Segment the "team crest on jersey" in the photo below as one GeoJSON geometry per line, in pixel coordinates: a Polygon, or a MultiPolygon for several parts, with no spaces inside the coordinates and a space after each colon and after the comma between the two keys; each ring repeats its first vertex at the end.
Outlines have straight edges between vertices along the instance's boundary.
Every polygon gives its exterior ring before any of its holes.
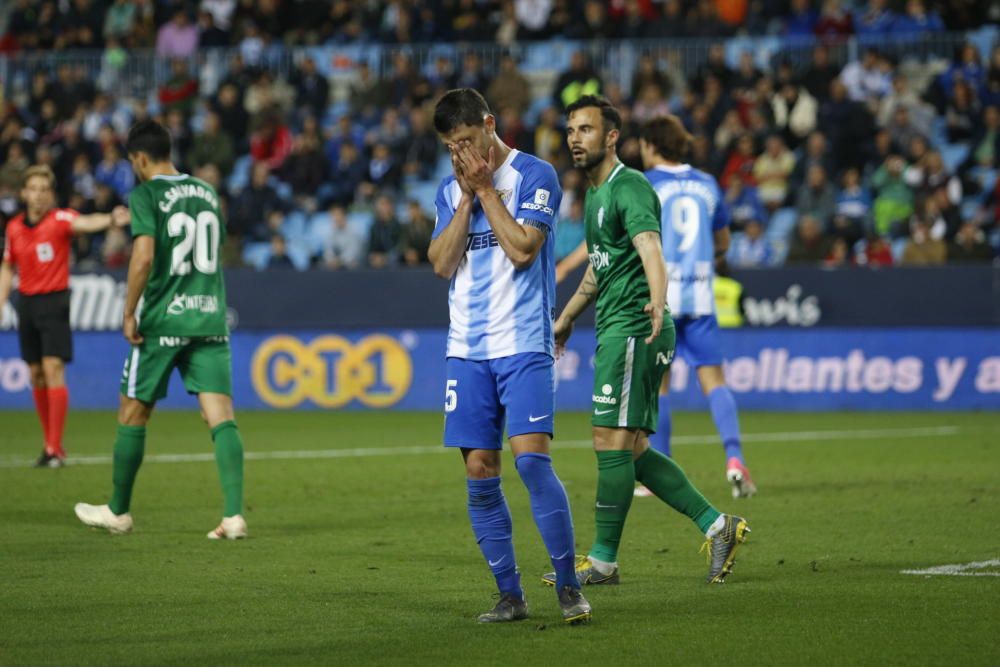
{"type": "Polygon", "coordinates": [[[496,191],[501,200],[502,203],[506,204],[510,199],[512,195],[512,189],[496,189],[496,191]]]}
{"type": "Polygon", "coordinates": [[[597,219],[597,224],[599,228],[602,228],[604,219],[605,211],[604,207],[601,207],[598,212],[597,219]]]}

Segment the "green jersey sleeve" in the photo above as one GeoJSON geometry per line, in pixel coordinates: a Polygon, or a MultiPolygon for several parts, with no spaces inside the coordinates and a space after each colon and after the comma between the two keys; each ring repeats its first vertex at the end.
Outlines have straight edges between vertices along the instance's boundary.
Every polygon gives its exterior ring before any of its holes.
{"type": "Polygon", "coordinates": [[[131,219],[131,231],[134,238],[142,235],[155,236],[156,227],[154,206],[149,188],[140,186],[133,189],[129,197],[129,208],[131,219]]]}
{"type": "Polygon", "coordinates": [[[641,173],[630,170],[625,170],[616,179],[613,197],[618,210],[619,218],[631,239],[643,232],[652,232],[661,233],[661,206],[658,197],[647,179],[641,173]]]}

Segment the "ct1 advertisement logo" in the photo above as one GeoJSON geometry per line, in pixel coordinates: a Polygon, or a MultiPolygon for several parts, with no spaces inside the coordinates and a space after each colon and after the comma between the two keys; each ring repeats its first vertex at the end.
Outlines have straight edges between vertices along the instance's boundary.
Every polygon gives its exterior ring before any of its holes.
{"type": "Polygon", "coordinates": [[[256,350],[251,365],[252,384],[259,397],[268,405],[277,408],[295,408],[307,401],[324,408],[339,408],[356,399],[367,407],[382,408],[394,405],[406,395],[412,380],[412,362],[409,352],[401,343],[391,336],[375,334],[363,338],[355,343],[337,335],[324,335],[305,343],[293,336],[279,335],[267,339],[256,350]]]}

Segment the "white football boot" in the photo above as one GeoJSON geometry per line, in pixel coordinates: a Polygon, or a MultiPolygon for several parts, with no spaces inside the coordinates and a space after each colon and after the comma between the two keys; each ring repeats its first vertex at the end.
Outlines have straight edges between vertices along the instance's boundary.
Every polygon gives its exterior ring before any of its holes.
{"type": "Polygon", "coordinates": [[[240,515],[236,515],[231,517],[224,517],[218,527],[207,534],[208,539],[218,540],[219,539],[226,539],[233,540],[242,539],[247,537],[247,524],[244,518],[240,515]]]}
{"type": "Polygon", "coordinates": [[[106,529],[113,534],[127,534],[133,530],[133,520],[130,513],[115,515],[107,504],[101,505],[92,505],[84,503],[77,503],[74,508],[74,512],[81,522],[88,526],[106,529]]]}

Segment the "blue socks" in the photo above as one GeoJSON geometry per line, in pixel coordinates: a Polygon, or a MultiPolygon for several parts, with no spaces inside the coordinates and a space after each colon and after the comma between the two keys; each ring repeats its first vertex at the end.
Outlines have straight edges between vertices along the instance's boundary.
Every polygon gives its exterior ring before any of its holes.
{"type": "Polygon", "coordinates": [[[556,575],[556,591],[561,590],[565,585],[580,588],[575,572],[574,531],[567,495],[563,486],[553,469],[550,456],[538,453],[526,453],[516,457],[515,464],[522,479],[529,492],[534,520],[549,553],[556,575]]]}
{"type": "Polygon", "coordinates": [[[659,395],[659,415],[657,429],[656,433],[649,436],[650,443],[653,448],[668,457],[672,456],[670,443],[672,426],[668,395],[659,395]]]}
{"type": "Polygon", "coordinates": [[[500,476],[486,479],[467,479],[468,493],[468,510],[474,534],[482,552],[496,580],[500,594],[513,594],[520,598],[524,597],[516,564],[512,539],[512,519],[501,486],[500,476]]]}
{"type": "Polygon", "coordinates": [[[719,386],[707,395],[711,413],[725,450],[726,459],[737,458],[742,464],[744,461],[741,447],[738,416],[735,400],[730,389],[725,386],[719,386]]]}

